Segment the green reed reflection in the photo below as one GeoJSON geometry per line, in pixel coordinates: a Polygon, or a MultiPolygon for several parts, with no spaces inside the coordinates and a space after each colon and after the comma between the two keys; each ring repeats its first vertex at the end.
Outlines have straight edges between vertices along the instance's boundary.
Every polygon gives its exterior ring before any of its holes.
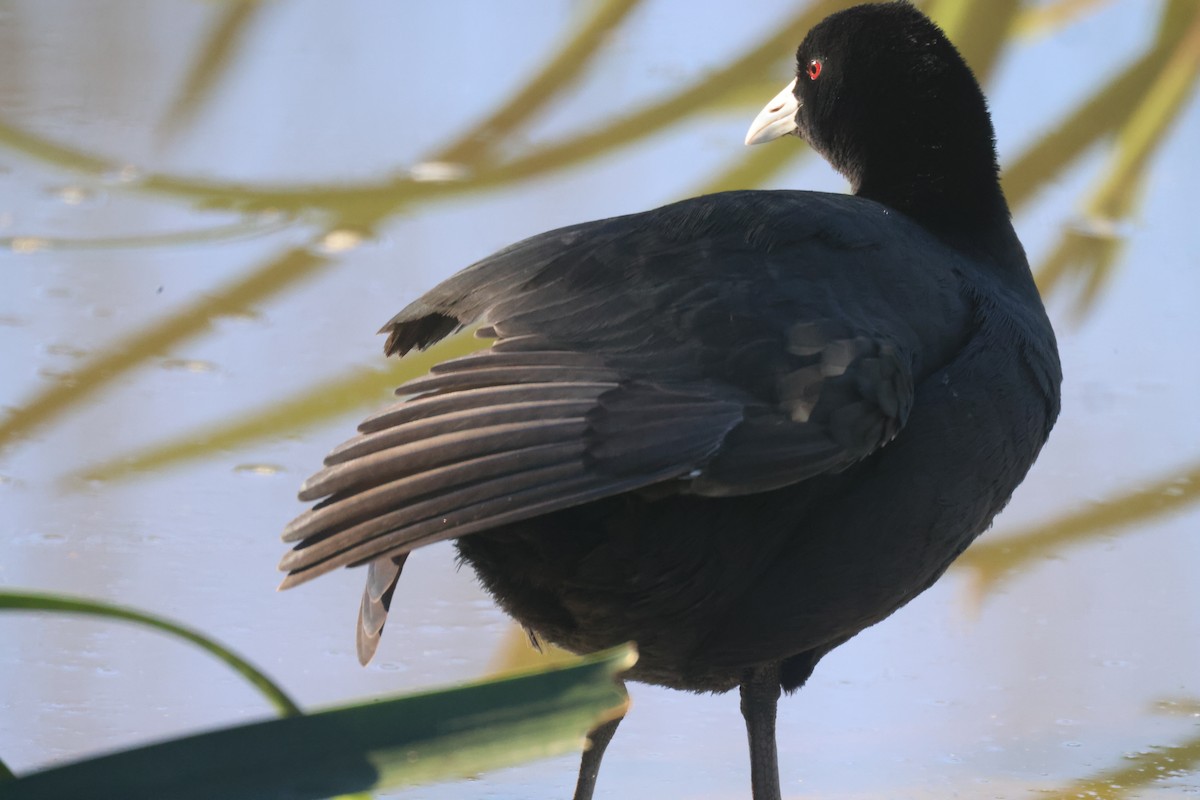
{"type": "Polygon", "coordinates": [[[970,568],[976,573],[978,590],[982,595],[995,590],[995,585],[1006,576],[1039,561],[1051,558],[1069,548],[1117,534],[1123,529],[1180,511],[1200,501],[1200,464],[1194,464],[1129,492],[1109,496],[1084,508],[1015,533],[981,540],[968,549],[955,563],[955,568],[970,568]]]}
{"type": "MultiPolygon", "coordinates": [[[[1192,736],[1177,744],[1163,745],[1159,744],[1149,745],[1136,752],[1124,754],[1121,758],[1123,764],[1105,769],[1075,782],[1063,789],[1039,794],[1045,800],[1074,800],[1081,797],[1097,800],[1124,800],[1141,796],[1145,790],[1171,791],[1173,782],[1184,780],[1200,766],[1200,736],[1192,736]]],[[[1167,706],[1180,707],[1195,706],[1195,700],[1168,701],[1167,706]]],[[[1196,716],[1194,709],[1189,715],[1196,716]]]]}

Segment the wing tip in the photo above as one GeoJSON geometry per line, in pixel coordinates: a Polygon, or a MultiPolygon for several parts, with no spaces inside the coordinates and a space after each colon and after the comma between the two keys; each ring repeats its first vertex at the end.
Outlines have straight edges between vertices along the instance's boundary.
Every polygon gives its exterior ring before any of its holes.
{"type": "Polygon", "coordinates": [[[380,639],[380,634],[372,635],[368,633],[360,622],[357,628],[356,639],[356,651],[358,660],[361,666],[367,666],[373,658],[377,650],[380,639]]]}
{"type": "Polygon", "coordinates": [[[336,465],[332,465],[321,470],[304,480],[297,494],[298,498],[301,502],[316,502],[331,494],[326,487],[326,482],[336,465]]]}
{"type": "Polygon", "coordinates": [[[286,543],[298,541],[306,537],[309,532],[309,526],[314,513],[313,509],[307,509],[289,522],[284,528],[281,534],[281,540],[286,543]]]}
{"type": "Polygon", "coordinates": [[[457,317],[421,306],[414,315],[402,312],[391,320],[380,329],[379,333],[389,335],[383,348],[386,356],[403,356],[414,349],[422,350],[463,327],[464,323],[457,317]]]}
{"type": "Polygon", "coordinates": [[[358,660],[362,666],[367,666],[376,653],[386,620],[387,608],[372,600],[369,589],[370,582],[364,591],[360,605],[356,630],[356,649],[358,660]]]}
{"type": "MultiPolygon", "coordinates": [[[[277,587],[277,591],[285,591],[303,583],[308,581],[314,575],[308,575],[299,571],[290,571],[280,583],[277,587]]],[[[281,569],[285,569],[281,564],[281,569]]]]}

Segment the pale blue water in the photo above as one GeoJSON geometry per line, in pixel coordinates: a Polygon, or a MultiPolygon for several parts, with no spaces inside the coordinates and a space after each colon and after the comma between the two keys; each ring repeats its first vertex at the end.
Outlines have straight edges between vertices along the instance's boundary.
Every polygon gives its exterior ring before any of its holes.
{"type": "MultiPolygon", "coordinates": [[[[786,51],[763,96],[730,105],[572,170],[446,202],[415,206],[383,223],[378,238],[338,255],[338,264],[120,375],[98,394],[0,451],[0,586],[77,594],[153,610],[208,632],[252,658],[308,708],[482,676],[511,628],[442,545],[412,558],[376,665],[358,668],[352,630],[362,575],[343,572],[284,595],[275,592],[279,528],[300,509],[294,489],[381,396],[329,423],[127,480],[63,483],[80,470],[290,397],[351,368],[383,366],[375,328],[416,294],[474,259],[523,236],[558,225],[650,207],[690,192],[739,155],[751,116],[789,76],[786,51]]],[[[137,188],[147,172],[245,184],[373,183],[407,170],[518,87],[591,6],[567,2],[504,5],[279,2],[262,6],[217,88],[176,131],[162,124],[221,5],[180,0],[115,4],[29,0],[0,7],[0,120],[137,171],[95,178],[0,143],[0,280],[0,405],[15,408],[126,336],[213,293],[285,248],[309,246],[323,225],[320,216],[250,218],[251,236],[99,247],[66,242],[206,230],[248,221],[241,215],[137,188]]],[[[1025,568],[980,601],[968,570],[958,569],[907,608],[827,657],[806,689],[781,705],[779,737],[786,797],[1025,797],[1126,763],[1125,754],[1197,740],[1200,718],[1156,710],[1157,701],[1200,699],[1199,513],[1191,508],[1096,539],[1025,568]]],[[[1068,290],[1050,298],[1066,370],[1063,416],[1045,453],[988,540],[1194,467],[1200,448],[1195,342],[1200,338],[1200,228],[1195,222],[1200,104],[1191,103],[1154,162],[1117,271],[1093,314],[1075,321],[1068,290]]],[[[236,677],[192,648],[117,624],[0,614],[0,757],[18,773],[104,750],[269,715],[269,708],[236,677]]],[[[517,139],[550,143],[698,79],[763,36],[794,4],[761,2],[743,12],[658,1],[638,9],[569,97],[517,139]]],[[[597,796],[734,798],[748,794],[744,735],[735,697],[693,697],[635,685],[633,710],[608,753],[597,796]]],[[[1013,156],[1153,36],[1150,5],[1125,0],[1052,37],[1021,43],[1002,60],[989,92],[1003,156],[1013,156]]],[[[564,797],[575,780],[573,755],[396,795],[407,798],[564,797]]],[[[1044,256],[1108,160],[1098,148],[1016,218],[1033,262],[1044,256]]],[[[771,181],[773,186],[842,190],[842,179],[811,159],[771,181]]],[[[1200,785],[1194,765],[1135,796],[1171,797],[1200,785]]]]}

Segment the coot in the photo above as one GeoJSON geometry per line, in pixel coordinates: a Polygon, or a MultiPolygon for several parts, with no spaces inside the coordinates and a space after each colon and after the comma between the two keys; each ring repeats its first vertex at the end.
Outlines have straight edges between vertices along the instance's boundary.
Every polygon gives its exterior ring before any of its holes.
{"type": "MultiPolygon", "coordinates": [[[[488,350],[446,362],[396,390],[407,398],[363,422],[360,435],[334,450],[299,495],[319,504],[287,526],[286,588],[341,566],[369,565],[358,630],[359,657],[371,658],[408,551],[450,538],[500,605],[535,636],[582,653],[634,640],[641,656],[628,678],[696,692],[723,692],[738,686],[749,735],[754,799],[779,798],[774,725],[778,695],[801,687],[823,655],[921,593],[988,526],[1032,465],[1058,414],[1061,373],[1055,340],[999,187],[992,128],[982,91],[959,54],[936,26],[906,2],[858,6],[821,21],[797,49],[797,77],[757,116],[746,139],[753,144],[796,132],[851,181],[854,196],[795,191],[735,191],[694,198],[642,213],[580,224],[531,237],[470,266],[406,307],[385,326],[387,354],[405,355],[468,325],[493,342],[488,350]]],[[[603,749],[617,724],[596,730],[581,767],[575,798],[590,798],[603,749]]]]}

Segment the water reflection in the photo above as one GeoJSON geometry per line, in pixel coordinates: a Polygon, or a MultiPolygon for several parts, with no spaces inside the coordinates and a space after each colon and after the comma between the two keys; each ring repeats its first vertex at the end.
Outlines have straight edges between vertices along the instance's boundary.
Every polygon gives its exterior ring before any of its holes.
{"type": "MultiPolygon", "coordinates": [[[[758,185],[842,189],[837,179],[793,148],[741,149],[746,117],[789,71],[787,57],[807,26],[841,2],[764,2],[751,13],[649,2],[472,7],[468,26],[461,7],[360,2],[354,15],[306,3],[134,3],[99,11],[87,3],[10,2],[0,19],[0,265],[8,290],[1,300],[0,491],[5,507],[0,583],[93,596],[172,615],[240,647],[309,706],[463,678],[532,657],[443,549],[414,556],[378,667],[357,669],[351,632],[359,575],[275,596],[278,527],[297,510],[293,488],[356,418],[426,360],[385,364],[372,331],[424,288],[496,247],[552,226],[648,207],[692,192],[758,185]]],[[[1060,330],[1067,379],[1063,418],[1045,455],[998,525],[934,591],[825,660],[806,692],[781,706],[781,752],[794,796],[1170,796],[1197,788],[1200,592],[1195,581],[1200,379],[1191,365],[1200,277],[1193,196],[1199,177],[1195,75],[1200,12],[1193,0],[1126,2],[1103,4],[929,3],[987,81],[1017,220],[1060,330]],[[1043,34],[1006,41],[1006,28],[1043,34]]],[[[110,625],[0,616],[0,757],[16,769],[267,713],[255,696],[199,656],[110,625]]],[[[667,785],[694,797],[738,797],[744,784],[736,700],[680,697],[636,686],[633,712],[614,746],[600,791],[609,796],[651,796],[667,785]]],[[[569,758],[418,792],[413,797],[559,796],[574,770],[569,758]]]]}

